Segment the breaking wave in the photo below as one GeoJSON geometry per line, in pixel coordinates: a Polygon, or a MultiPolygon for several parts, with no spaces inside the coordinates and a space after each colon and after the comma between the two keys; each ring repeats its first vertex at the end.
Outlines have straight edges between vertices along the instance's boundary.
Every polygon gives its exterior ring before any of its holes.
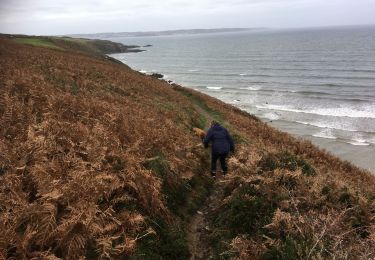
{"type": "Polygon", "coordinates": [[[275,113],[266,113],[261,117],[263,117],[270,120],[277,120],[281,117],[275,113]]]}
{"type": "Polygon", "coordinates": [[[314,114],[324,116],[344,117],[357,118],[375,118],[375,106],[369,106],[362,110],[351,108],[346,107],[330,108],[308,109],[305,110],[301,109],[294,108],[290,106],[278,105],[256,105],[256,107],[260,109],[264,109],[284,111],[297,113],[314,114]]]}
{"type": "Polygon", "coordinates": [[[331,130],[329,129],[325,129],[327,130],[324,130],[315,134],[312,135],[312,136],[321,138],[332,139],[337,139],[337,137],[333,135],[331,130]]]}
{"type": "Polygon", "coordinates": [[[211,87],[207,86],[206,88],[212,90],[220,90],[223,88],[221,87],[211,87]]]}
{"type": "Polygon", "coordinates": [[[243,90],[257,91],[262,89],[262,87],[258,86],[248,86],[250,87],[247,87],[239,88],[243,90]]]}

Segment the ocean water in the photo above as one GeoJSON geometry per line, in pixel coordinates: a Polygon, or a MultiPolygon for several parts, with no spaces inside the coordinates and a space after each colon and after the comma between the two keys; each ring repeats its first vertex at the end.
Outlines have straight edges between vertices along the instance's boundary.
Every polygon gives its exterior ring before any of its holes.
{"type": "Polygon", "coordinates": [[[165,78],[187,87],[193,88],[232,104],[257,116],[272,125],[299,137],[305,138],[341,157],[375,173],[375,27],[366,27],[330,28],[320,29],[270,30],[228,33],[171,36],[111,38],[110,40],[126,44],[153,45],[141,53],[113,54],[111,56],[127,64],[134,69],[145,72],[158,72],[164,74],[165,78]]]}

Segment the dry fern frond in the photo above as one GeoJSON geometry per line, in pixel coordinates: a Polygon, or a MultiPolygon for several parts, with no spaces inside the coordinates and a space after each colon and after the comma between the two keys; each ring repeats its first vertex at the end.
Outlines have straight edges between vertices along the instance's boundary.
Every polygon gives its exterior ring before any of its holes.
{"type": "Polygon", "coordinates": [[[280,232],[286,232],[291,230],[293,226],[292,219],[292,215],[291,217],[290,213],[284,212],[279,209],[278,208],[275,212],[271,223],[265,226],[265,228],[272,230],[275,232],[279,233],[280,232]]]}

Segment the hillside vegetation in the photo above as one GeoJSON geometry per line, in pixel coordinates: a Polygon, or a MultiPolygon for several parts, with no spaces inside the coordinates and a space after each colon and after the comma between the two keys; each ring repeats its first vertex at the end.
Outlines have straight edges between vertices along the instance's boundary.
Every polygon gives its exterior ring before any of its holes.
{"type": "Polygon", "coordinates": [[[37,36],[15,35],[3,35],[3,37],[7,37],[18,43],[55,49],[62,50],[66,50],[72,52],[78,52],[92,55],[93,56],[100,56],[105,57],[104,53],[105,54],[115,53],[132,52],[140,52],[144,51],[138,48],[141,46],[131,45],[124,45],[120,43],[113,42],[106,40],[93,40],[82,38],[61,37],[47,36],[37,36]]]}
{"type": "Polygon", "coordinates": [[[219,259],[370,259],[375,257],[375,179],[372,175],[317,148],[307,141],[296,139],[287,134],[274,129],[245,112],[203,94],[138,73],[125,66],[87,52],[82,52],[75,45],[51,47],[43,44],[29,44],[5,37],[0,37],[0,231],[0,258],[33,259],[187,259],[191,257],[192,245],[187,236],[187,228],[193,216],[204,207],[204,216],[209,228],[199,242],[207,248],[203,256],[219,259]],[[231,131],[237,144],[236,152],[229,160],[230,174],[214,183],[208,176],[208,151],[203,149],[197,136],[192,132],[193,127],[205,128],[211,119],[218,120],[231,131]]]}

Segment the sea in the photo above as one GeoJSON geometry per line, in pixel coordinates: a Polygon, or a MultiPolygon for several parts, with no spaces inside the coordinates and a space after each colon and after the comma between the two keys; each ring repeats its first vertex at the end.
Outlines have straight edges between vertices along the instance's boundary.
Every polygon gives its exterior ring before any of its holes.
{"type": "Polygon", "coordinates": [[[165,80],[170,80],[183,86],[195,89],[245,110],[273,126],[298,137],[310,140],[318,146],[375,174],[375,26],[358,26],[356,27],[344,27],[273,30],[269,29],[224,33],[141,37],[107,38],[112,41],[143,46],[150,44],[152,47],[144,47],[145,52],[116,54],[110,55],[136,70],[146,73],[162,73],[165,80]]]}

